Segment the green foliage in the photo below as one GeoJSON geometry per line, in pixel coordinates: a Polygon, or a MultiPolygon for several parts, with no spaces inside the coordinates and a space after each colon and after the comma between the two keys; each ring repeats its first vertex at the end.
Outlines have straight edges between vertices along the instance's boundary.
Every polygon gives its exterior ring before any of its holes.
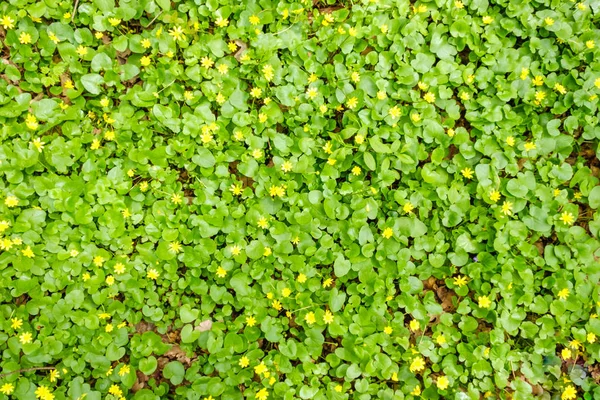
{"type": "Polygon", "coordinates": [[[82,400],[227,399],[459,399],[600,398],[598,363],[600,359],[600,215],[598,97],[600,90],[598,1],[371,0],[250,0],[99,0],[72,2],[9,0],[0,3],[0,39],[4,43],[0,77],[0,399],[82,400]]]}

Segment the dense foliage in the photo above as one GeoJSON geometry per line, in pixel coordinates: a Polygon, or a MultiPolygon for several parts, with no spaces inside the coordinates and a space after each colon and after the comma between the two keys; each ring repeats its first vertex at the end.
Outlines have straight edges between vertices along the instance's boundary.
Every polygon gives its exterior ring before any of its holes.
{"type": "Polygon", "coordinates": [[[3,43],[0,76],[0,399],[82,400],[227,399],[551,399],[600,398],[600,240],[600,215],[598,97],[600,93],[600,5],[599,1],[529,0],[359,0],[339,2],[279,0],[83,0],[75,2],[8,0],[0,3],[0,39],[3,43]]]}

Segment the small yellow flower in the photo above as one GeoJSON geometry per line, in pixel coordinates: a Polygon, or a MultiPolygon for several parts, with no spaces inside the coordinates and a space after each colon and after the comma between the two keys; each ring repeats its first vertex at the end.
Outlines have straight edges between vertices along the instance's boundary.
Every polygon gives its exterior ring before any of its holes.
{"type": "Polygon", "coordinates": [[[446,343],[446,337],[442,334],[436,338],[436,341],[438,345],[442,345],[446,343]]]}
{"type": "Polygon", "coordinates": [[[575,219],[572,213],[565,211],[561,214],[560,219],[565,225],[571,225],[574,223],[575,219]]]}
{"type": "Polygon", "coordinates": [[[544,77],[540,75],[537,76],[536,75],[532,81],[532,82],[534,85],[539,86],[543,85],[544,81],[544,77]]]}
{"type": "Polygon", "coordinates": [[[492,190],[489,195],[491,201],[496,202],[500,199],[501,195],[499,191],[495,190],[492,190]]]}
{"type": "MultiPolygon", "coordinates": [[[[410,394],[413,396],[420,396],[421,394],[421,390],[420,385],[417,385],[410,394]]],[[[463,3],[459,1],[461,4],[463,3]]]]}
{"type": "Polygon", "coordinates": [[[27,344],[32,343],[33,336],[32,335],[30,332],[23,332],[23,333],[19,335],[19,340],[21,344],[27,344]]]}
{"type": "Polygon", "coordinates": [[[29,258],[34,258],[34,253],[30,246],[27,246],[25,249],[21,250],[22,255],[29,258]]]}
{"type": "Polygon", "coordinates": [[[570,385],[565,388],[565,389],[561,395],[561,400],[575,400],[577,397],[577,392],[574,386],[570,385]]]}
{"type": "Polygon", "coordinates": [[[347,108],[349,109],[353,109],[357,106],[358,102],[358,99],[355,97],[351,97],[351,98],[347,100],[346,105],[347,108]]]}
{"type": "Polygon", "coordinates": [[[515,141],[514,137],[510,136],[508,137],[507,137],[506,141],[507,145],[511,147],[514,146],[515,142],[515,141]]]}
{"type": "Polygon", "coordinates": [[[217,277],[222,278],[223,278],[227,275],[227,271],[221,266],[219,266],[216,271],[216,273],[217,277]]]}
{"type": "Polygon", "coordinates": [[[478,303],[479,307],[484,308],[490,308],[491,304],[491,301],[489,297],[487,296],[479,296],[478,299],[478,303]]]}
{"type": "Polygon", "coordinates": [[[421,115],[419,113],[415,112],[413,112],[410,117],[413,122],[419,122],[421,119],[421,115]]]}
{"type": "Polygon", "coordinates": [[[467,167],[462,170],[461,169],[461,173],[465,178],[469,179],[472,179],[474,172],[473,170],[468,167],[467,167]]]}
{"type": "Polygon", "coordinates": [[[483,23],[487,25],[487,24],[491,24],[494,20],[491,16],[484,16],[482,19],[483,23]]]}
{"type": "Polygon", "coordinates": [[[0,387],[0,393],[1,393],[8,396],[9,395],[13,393],[15,387],[14,386],[12,383],[5,383],[1,386],[0,387]]]}
{"type": "Polygon", "coordinates": [[[386,228],[385,228],[382,234],[382,236],[386,239],[388,239],[392,237],[393,236],[393,232],[392,228],[388,227],[386,228]]]}
{"type": "Polygon", "coordinates": [[[411,362],[410,369],[411,372],[418,372],[422,371],[425,367],[425,362],[423,358],[419,356],[418,356],[411,362]]]}
{"type": "Polygon", "coordinates": [[[182,203],[182,197],[180,194],[176,193],[175,193],[173,194],[172,194],[170,199],[172,203],[177,205],[182,203]]]}
{"type": "Polygon", "coordinates": [[[281,305],[280,301],[276,300],[273,300],[272,303],[272,307],[279,311],[282,309],[282,305],[281,305]]]}
{"type": "Polygon", "coordinates": [[[565,300],[569,295],[570,292],[568,288],[564,288],[558,292],[557,297],[561,299],[561,300],[565,300]]]}
{"type": "Polygon", "coordinates": [[[595,47],[595,43],[594,40],[589,40],[585,42],[586,47],[589,49],[593,49],[595,47]]]}
{"type": "Polygon", "coordinates": [[[501,208],[501,212],[506,215],[511,215],[512,213],[512,206],[513,206],[512,202],[506,201],[505,201],[502,206],[501,208]]]}
{"type": "Polygon", "coordinates": [[[572,351],[568,348],[564,348],[561,352],[561,357],[566,360],[572,357],[572,351]]]}
{"type": "Polygon", "coordinates": [[[394,119],[396,119],[400,116],[401,112],[400,108],[396,105],[389,109],[388,114],[394,119]]]}
{"type": "Polygon", "coordinates": [[[76,49],[76,53],[81,57],[83,57],[87,55],[88,53],[88,48],[82,45],[81,45],[76,49]]]}
{"type": "Polygon", "coordinates": [[[14,21],[10,16],[4,15],[0,20],[0,24],[5,30],[14,28],[15,19],[14,21]]]}
{"type": "Polygon", "coordinates": [[[361,171],[361,168],[358,166],[354,166],[351,171],[353,175],[357,176],[360,175],[361,171]]]}
{"type": "Polygon", "coordinates": [[[306,275],[301,273],[301,274],[298,275],[297,280],[300,283],[305,283],[307,279],[306,275]]]}
{"type": "Polygon", "coordinates": [[[523,68],[521,69],[520,78],[521,80],[525,80],[529,75],[529,69],[527,68],[523,68]]]}
{"type": "Polygon", "coordinates": [[[248,316],[245,321],[247,326],[249,327],[253,327],[256,323],[257,322],[254,316],[248,316]]]}
{"type": "Polygon", "coordinates": [[[447,377],[446,376],[442,376],[438,378],[436,382],[437,387],[441,390],[445,390],[449,385],[449,381],[447,377]]]}
{"type": "Polygon", "coordinates": [[[593,333],[588,333],[586,337],[586,340],[591,344],[595,343],[596,339],[597,339],[596,335],[593,333]]]}
{"type": "Polygon", "coordinates": [[[411,331],[415,332],[419,330],[420,328],[420,324],[418,320],[414,319],[413,318],[410,322],[409,326],[411,331]]]}
{"type": "Polygon", "coordinates": [[[22,32],[19,37],[19,42],[22,44],[30,44],[32,40],[32,39],[30,34],[25,32],[22,32]]]}
{"type": "Polygon", "coordinates": [[[183,28],[179,26],[175,26],[173,29],[169,30],[169,35],[175,40],[185,40],[185,35],[183,31],[183,28]]]}
{"type": "Polygon", "coordinates": [[[219,17],[215,20],[215,24],[219,27],[221,28],[225,27],[229,24],[229,20],[227,19],[221,18],[223,17],[219,17]]]}
{"type": "Polygon", "coordinates": [[[330,310],[326,310],[323,316],[323,320],[325,324],[329,324],[333,322],[334,320],[334,316],[331,312],[330,310]]]}
{"type": "Polygon", "coordinates": [[[260,18],[258,16],[254,15],[253,15],[249,17],[249,22],[253,25],[258,25],[260,22],[260,18]]]}
{"type": "Polygon", "coordinates": [[[241,254],[241,247],[237,245],[234,245],[230,247],[231,254],[234,256],[237,256],[241,254]]]}
{"type": "Polygon", "coordinates": [[[316,320],[315,316],[313,312],[310,312],[306,314],[304,319],[307,324],[311,325],[315,323],[316,321],[316,320]]]}
{"type": "Polygon", "coordinates": [[[358,72],[354,71],[351,75],[351,79],[354,83],[358,83],[360,80],[360,74],[358,72]]]}
{"type": "Polygon", "coordinates": [[[465,276],[458,276],[454,278],[454,285],[461,287],[467,284],[468,278],[465,276]]]}
{"type": "Polygon", "coordinates": [[[112,17],[113,18],[109,18],[108,21],[109,22],[111,26],[115,27],[119,25],[121,23],[121,19],[116,18],[112,17]]]}
{"type": "Polygon", "coordinates": [[[384,333],[388,335],[391,335],[393,331],[392,327],[390,326],[386,326],[384,329],[384,333]]]}
{"type": "Polygon", "coordinates": [[[160,274],[157,270],[153,269],[149,269],[147,272],[147,277],[152,280],[157,280],[160,274]]]}
{"type": "Polygon", "coordinates": [[[244,357],[241,357],[238,364],[241,366],[239,367],[246,368],[249,364],[249,360],[246,356],[242,356],[244,357]]]}
{"type": "Polygon", "coordinates": [[[551,17],[546,17],[544,20],[545,24],[548,26],[552,26],[554,23],[555,22],[554,19],[550,18],[551,17]]]}
{"type": "Polygon", "coordinates": [[[427,92],[423,97],[425,101],[429,102],[427,103],[431,103],[435,102],[436,98],[435,94],[431,92],[427,92]]]}
{"type": "Polygon", "coordinates": [[[23,320],[19,318],[12,318],[11,321],[11,328],[16,330],[21,328],[21,327],[23,324],[23,320]]]}

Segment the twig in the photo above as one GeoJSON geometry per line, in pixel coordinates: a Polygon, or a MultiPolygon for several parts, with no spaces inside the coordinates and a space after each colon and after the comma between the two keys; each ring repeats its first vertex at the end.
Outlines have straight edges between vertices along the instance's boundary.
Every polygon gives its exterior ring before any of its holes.
{"type": "Polygon", "coordinates": [[[53,367],[35,367],[37,368],[32,368],[16,370],[14,371],[2,374],[0,374],[0,379],[12,374],[16,373],[20,373],[33,371],[40,370],[54,370],[57,368],[53,367]]]}
{"type": "Polygon", "coordinates": [[[161,10],[146,27],[148,27],[154,23],[157,18],[162,14],[163,10],[161,10]]]}
{"type": "Polygon", "coordinates": [[[79,1],[80,0],[76,0],[75,3],[73,11],[71,18],[71,22],[75,21],[74,20],[74,18],[76,14],[79,1]]]}

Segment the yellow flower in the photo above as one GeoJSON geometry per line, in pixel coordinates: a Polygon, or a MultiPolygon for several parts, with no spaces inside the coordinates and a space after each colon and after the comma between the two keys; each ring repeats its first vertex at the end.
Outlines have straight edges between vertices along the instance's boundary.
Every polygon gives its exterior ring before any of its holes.
{"type": "Polygon", "coordinates": [[[19,340],[21,344],[28,344],[32,342],[32,338],[33,338],[32,334],[29,332],[24,332],[20,335],[19,336],[19,340]]]}
{"type": "Polygon", "coordinates": [[[415,332],[419,330],[420,329],[420,325],[418,321],[419,320],[413,319],[410,322],[409,326],[411,331],[415,332]]]}
{"type": "Polygon", "coordinates": [[[331,158],[330,157],[327,161],[328,164],[333,166],[336,162],[338,160],[331,158]]]}
{"type": "Polygon", "coordinates": [[[83,57],[88,54],[88,48],[82,45],[81,45],[76,49],[76,53],[81,57],[83,57]]]}
{"type": "Polygon", "coordinates": [[[341,393],[343,389],[343,386],[339,384],[337,385],[336,385],[334,389],[337,393],[341,393]]]}
{"type": "Polygon", "coordinates": [[[392,228],[389,227],[385,228],[381,235],[386,239],[388,239],[392,237],[393,236],[393,232],[392,228]]]}
{"type": "Polygon", "coordinates": [[[561,300],[565,300],[569,295],[570,292],[568,288],[563,288],[563,289],[559,291],[557,295],[561,300]]]}
{"type": "Polygon", "coordinates": [[[389,28],[388,29],[388,25],[384,24],[380,26],[380,28],[381,32],[385,34],[387,33],[389,28]]]}
{"type": "Polygon", "coordinates": [[[414,207],[411,202],[406,202],[403,207],[403,211],[406,213],[411,213],[414,208],[414,207]]]}
{"type": "Polygon", "coordinates": [[[251,88],[250,95],[255,98],[259,98],[262,94],[262,89],[257,87],[251,88]]]}
{"type": "Polygon", "coordinates": [[[147,38],[143,39],[142,39],[140,43],[144,49],[147,49],[151,47],[151,41],[147,38]]]}
{"type": "Polygon", "coordinates": [[[326,288],[330,287],[333,282],[333,280],[334,279],[328,278],[324,280],[322,286],[324,287],[322,288],[326,288]]]}
{"type": "Polygon", "coordinates": [[[396,119],[400,116],[401,112],[400,108],[396,105],[389,109],[388,114],[394,119],[396,119]]]}
{"type": "Polygon", "coordinates": [[[306,92],[306,96],[310,99],[314,99],[318,94],[318,89],[313,87],[312,88],[308,88],[306,92]]]}
{"type": "Polygon", "coordinates": [[[151,58],[148,56],[142,56],[140,59],[140,64],[145,67],[149,66],[151,63],[151,58]]]}
{"type": "Polygon", "coordinates": [[[171,199],[170,199],[173,204],[181,204],[182,202],[182,197],[180,194],[176,193],[174,193],[173,195],[172,193],[171,199]]]}
{"type": "Polygon", "coordinates": [[[201,65],[205,68],[210,68],[214,65],[214,61],[209,57],[206,56],[201,59],[201,65]]]}
{"type": "Polygon", "coordinates": [[[217,277],[222,278],[224,278],[226,276],[227,272],[222,266],[219,266],[216,271],[216,273],[217,277]]]}
{"type": "Polygon", "coordinates": [[[249,359],[245,356],[244,356],[240,358],[239,363],[240,367],[245,368],[249,365],[249,359]]]}
{"type": "Polygon", "coordinates": [[[534,85],[539,86],[543,85],[544,81],[544,80],[543,76],[539,75],[537,77],[536,75],[532,81],[532,82],[534,85]]]}
{"type": "Polygon", "coordinates": [[[18,318],[12,318],[11,321],[11,328],[17,330],[15,329],[20,329],[23,323],[22,319],[18,318]]]}
{"type": "Polygon", "coordinates": [[[4,15],[0,20],[0,25],[2,25],[5,30],[14,28],[15,19],[14,21],[10,16],[4,15]]]}
{"type": "Polygon", "coordinates": [[[111,26],[115,27],[119,25],[121,23],[121,19],[116,18],[112,17],[113,18],[109,18],[108,21],[109,22],[111,26]]]}
{"type": "Polygon", "coordinates": [[[271,255],[272,253],[272,249],[269,247],[265,247],[263,252],[263,256],[265,256],[266,257],[271,255]]]}
{"type": "MultiPolygon", "coordinates": [[[[14,391],[14,385],[10,383],[5,383],[1,386],[0,387],[0,393],[1,393],[8,396],[9,395],[14,391]]],[[[6,25],[5,28],[6,30],[6,25]]]]}
{"type": "Polygon", "coordinates": [[[474,171],[468,167],[467,167],[462,170],[461,169],[461,174],[468,179],[471,179],[473,176],[474,171]]]}
{"type": "Polygon", "coordinates": [[[593,49],[595,46],[595,42],[593,40],[589,40],[585,42],[586,47],[589,49],[593,49]]]}
{"type": "Polygon", "coordinates": [[[249,17],[249,22],[253,25],[258,25],[260,22],[260,18],[258,16],[254,15],[253,15],[249,17]]]}
{"type": "Polygon", "coordinates": [[[492,190],[489,195],[491,201],[496,202],[500,199],[501,195],[499,191],[495,190],[492,190]]]}
{"type": "Polygon", "coordinates": [[[454,285],[461,287],[467,284],[468,278],[465,276],[458,276],[454,278],[454,285]]]}
{"type": "Polygon", "coordinates": [[[128,364],[124,364],[120,369],[118,373],[119,376],[123,376],[129,373],[130,373],[130,366],[128,364]]]}
{"type": "Polygon", "coordinates": [[[158,271],[154,269],[149,269],[147,272],[147,277],[152,280],[157,280],[159,276],[160,275],[158,271]]]}
{"type": "Polygon", "coordinates": [[[109,324],[106,325],[105,330],[106,333],[109,333],[113,331],[113,325],[109,323],[109,324]]]}
{"type": "Polygon", "coordinates": [[[561,214],[560,219],[565,225],[571,225],[573,224],[575,220],[574,215],[569,212],[565,211],[561,214]]]}
{"type": "Polygon", "coordinates": [[[245,320],[247,326],[249,327],[253,327],[256,323],[256,318],[255,320],[254,316],[247,316],[245,320]]]}
{"type": "Polygon", "coordinates": [[[438,378],[436,382],[437,387],[441,390],[445,390],[449,385],[449,381],[447,377],[446,376],[442,376],[438,378]]]}
{"type": "Polygon", "coordinates": [[[520,75],[520,79],[524,80],[528,77],[529,73],[529,69],[527,68],[522,68],[521,71],[520,75]]]}
{"type": "Polygon", "coordinates": [[[276,186],[272,185],[269,190],[269,193],[271,197],[283,197],[285,194],[285,189],[281,186],[276,186]]]}
{"type": "Polygon", "coordinates": [[[512,206],[513,206],[512,202],[506,201],[505,201],[502,206],[501,208],[501,212],[506,215],[511,215],[512,213],[512,206]]]}
{"type": "Polygon", "coordinates": [[[260,390],[255,394],[255,398],[258,400],[267,400],[269,393],[267,389],[265,388],[264,388],[260,390]]]}
{"type": "Polygon", "coordinates": [[[412,113],[410,117],[413,122],[419,122],[421,119],[421,115],[419,113],[415,112],[413,113],[412,113]]]}
{"type": "Polygon", "coordinates": [[[445,336],[442,334],[436,338],[436,341],[438,345],[442,345],[446,343],[447,342],[445,336]]]}
{"type": "Polygon", "coordinates": [[[351,79],[354,83],[358,83],[360,80],[360,74],[358,72],[354,71],[351,75],[351,79]]]}
{"type": "Polygon", "coordinates": [[[479,307],[484,308],[490,308],[491,304],[491,301],[489,297],[487,296],[479,296],[478,299],[478,303],[479,307]]]}
{"type": "Polygon", "coordinates": [[[544,20],[545,24],[548,26],[552,26],[554,23],[555,22],[554,19],[550,18],[551,17],[546,17],[544,20]]]}
{"type": "Polygon", "coordinates": [[[354,166],[351,171],[353,175],[357,176],[360,175],[361,172],[361,168],[357,166],[354,166]]]}
{"type": "Polygon", "coordinates": [[[490,24],[495,20],[490,16],[484,16],[482,19],[483,23],[486,24],[490,24]]]}
{"type": "MultiPolygon", "coordinates": [[[[421,392],[421,390],[420,385],[417,385],[410,394],[413,396],[420,396],[421,392]]],[[[462,2],[461,3],[462,5],[462,2]]]]}
{"type": "Polygon", "coordinates": [[[32,39],[30,34],[25,32],[22,32],[19,37],[19,42],[22,44],[30,44],[32,40],[32,39]]]}
{"type": "Polygon", "coordinates": [[[326,310],[323,316],[323,320],[325,324],[329,324],[333,322],[334,320],[334,316],[331,312],[330,310],[326,310]]]}
{"type": "Polygon", "coordinates": [[[122,392],[118,385],[114,384],[109,388],[109,393],[119,397],[121,397],[123,393],[122,392]]]}
{"type": "Polygon", "coordinates": [[[35,391],[36,398],[42,400],[54,400],[55,397],[51,392],[46,386],[39,386],[35,391]]]}
{"type": "Polygon", "coordinates": [[[347,108],[349,109],[353,109],[357,106],[358,102],[358,99],[355,97],[351,97],[351,98],[347,100],[346,105],[347,108]]]}
{"type": "Polygon", "coordinates": [[[115,273],[119,275],[124,273],[125,272],[125,268],[124,264],[120,263],[116,263],[113,268],[114,268],[115,273]]]}
{"type": "Polygon", "coordinates": [[[140,190],[143,192],[147,191],[149,186],[147,181],[142,181],[140,184],[140,190]]]}
{"type": "Polygon", "coordinates": [[[561,357],[566,360],[572,357],[572,351],[568,348],[564,348],[561,352],[561,357]]]}
{"type": "Polygon", "coordinates": [[[228,66],[225,64],[219,64],[217,67],[218,72],[222,75],[223,75],[227,74],[228,70],[228,66]]]}
{"type": "Polygon", "coordinates": [[[307,278],[306,275],[301,273],[301,274],[298,275],[297,280],[299,283],[303,283],[306,282],[307,278]]]}
{"type": "Polygon", "coordinates": [[[272,80],[274,76],[274,72],[273,67],[269,64],[265,64],[262,69],[263,75],[267,81],[271,81],[272,80]]]}
{"type": "Polygon", "coordinates": [[[507,137],[506,141],[507,145],[511,147],[514,146],[515,142],[515,141],[514,137],[510,136],[508,137],[507,137]]]}
{"type": "Polygon", "coordinates": [[[22,253],[25,257],[32,258],[34,257],[34,253],[29,245],[25,249],[21,250],[22,253]]]}
{"type": "Polygon", "coordinates": [[[310,312],[306,314],[304,320],[310,325],[314,324],[316,321],[316,320],[315,316],[313,312],[310,312]]]}
{"type": "Polygon", "coordinates": [[[82,275],[82,279],[84,282],[90,279],[91,278],[89,273],[85,272],[87,273],[85,273],[82,275]]]}
{"type": "Polygon", "coordinates": [[[222,28],[227,26],[229,24],[229,20],[227,19],[221,18],[223,17],[218,17],[215,21],[215,23],[217,26],[222,28]]]}
{"type": "Polygon", "coordinates": [[[595,342],[597,338],[595,334],[593,333],[588,333],[586,337],[587,341],[591,344],[595,343],[595,342]]]}
{"type": "Polygon", "coordinates": [[[391,334],[393,331],[392,327],[390,326],[386,326],[384,329],[384,333],[388,335],[392,335],[391,334]]]}
{"type": "Polygon", "coordinates": [[[173,37],[175,41],[180,40],[185,40],[185,35],[183,31],[183,28],[179,26],[175,26],[173,29],[169,30],[169,35],[173,37]]]}
{"type": "Polygon", "coordinates": [[[430,92],[427,92],[423,97],[425,101],[429,102],[427,103],[431,103],[435,102],[436,98],[435,94],[430,92]]]}
{"type": "Polygon", "coordinates": [[[419,372],[423,370],[425,366],[425,363],[423,358],[419,356],[412,361],[410,367],[410,371],[414,373],[415,372],[419,372]]]}
{"type": "Polygon", "coordinates": [[[561,400],[572,400],[576,399],[577,395],[577,391],[573,385],[570,385],[566,387],[561,396],[561,400]]]}
{"type": "Polygon", "coordinates": [[[557,82],[554,86],[554,90],[555,90],[561,94],[565,94],[567,92],[566,88],[562,85],[558,83],[557,82]]]}

